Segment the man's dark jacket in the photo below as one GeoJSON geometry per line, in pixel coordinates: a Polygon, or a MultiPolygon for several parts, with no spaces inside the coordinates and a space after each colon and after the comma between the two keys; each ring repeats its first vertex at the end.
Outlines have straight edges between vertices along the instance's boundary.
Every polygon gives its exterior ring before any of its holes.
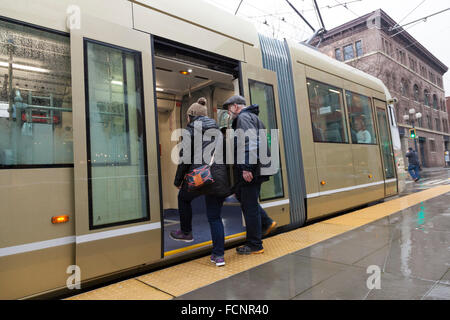
{"type": "Polygon", "coordinates": [[[406,154],[406,156],[408,159],[408,164],[411,165],[415,166],[419,166],[420,164],[419,160],[418,155],[413,149],[412,151],[408,151],[406,154]]]}
{"type": "MultiPolygon", "coordinates": [[[[203,153],[206,147],[212,143],[217,143],[214,139],[207,141],[203,140],[203,137],[206,130],[211,129],[219,129],[215,120],[205,116],[197,116],[192,119],[186,128],[189,133],[188,137],[182,137],[185,138],[190,139],[191,155],[190,163],[180,163],[178,166],[174,181],[174,185],[178,187],[182,186],[183,189],[187,191],[187,184],[184,179],[185,175],[196,168],[206,164],[203,159],[203,153]],[[202,148],[201,150],[202,164],[194,164],[194,134],[201,135],[202,137],[202,148]],[[201,132],[196,130],[195,123],[201,121],[201,132]]],[[[230,184],[225,164],[218,164],[214,162],[210,169],[215,182],[211,184],[191,192],[193,192],[200,195],[203,194],[213,195],[221,197],[225,197],[231,194],[230,184]]],[[[219,146],[223,148],[223,141],[219,144],[219,146]]],[[[180,158],[183,155],[181,149],[180,158]]]]}
{"type": "MultiPolygon", "coordinates": [[[[269,180],[269,176],[261,175],[261,168],[270,166],[270,164],[262,164],[260,161],[260,145],[259,136],[258,134],[257,147],[257,164],[250,164],[250,156],[252,145],[246,138],[245,147],[245,163],[241,164],[238,164],[237,159],[238,148],[237,137],[235,137],[234,148],[234,171],[235,185],[243,184],[247,184],[242,175],[242,171],[251,171],[254,179],[249,183],[260,183],[269,180]]],[[[233,121],[232,126],[234,130],[242,129],[244,132],[250,129],[256,130],[256,135],[260,129],[265,129],[265,126],[259,118],[259,106],[255,104],[243,109],[233,121]]],[[[267,155],[270,156],[270,151],[267,147],[267,155]]]]}

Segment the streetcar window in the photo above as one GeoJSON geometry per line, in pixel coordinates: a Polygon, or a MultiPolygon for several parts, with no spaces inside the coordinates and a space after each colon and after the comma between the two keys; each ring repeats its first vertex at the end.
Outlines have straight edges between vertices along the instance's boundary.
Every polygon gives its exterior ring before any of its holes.
{"type": "Polygon", "coordinates": [[[350,122],[350,130],[352,138],[352,143],[359,144],[377,144],[377,139],[375,135],[375,128],[373,122],[373,116],[372,111],[371,102],[370,98],[360,94],[347,91],[346,90],[345,95],[347,102],[348,114],[350,122]]]}
{"type": "Polygon", "coordinates": [[[373,115],[371,105],[371,99],[363,95],[346,91],[346,98],[349,116],[350,126],[351,131],[352,143],[357,144],[376,144],[376,138],[374,126],[373,115]]]}
{"type": "Polygon", "coordinates": [[[73,157],[71,84],[70,41],[68,35],[46,31],[33,27],[16,23],[0,20],[0,168],[17,168],[30,166],[55,165],[72,165],[73,157]]]}
{"type": "MultiPolygon", "coordinates": [[[[259,117],[264,124],[267,130],[268,147],[270,151],[271,142],[271,129],[277,129],[277,123],[274,92],[272,85],[252,80],[249,80],[250,96],[251,104],[259,104],[259,117]]],[[[281,166],[276,175],[271,176],[269,181],[265,182],[261,187],[260,200],[262,201],[271,199],[284,197],[282,174],[281,166]]]]}
{"type": "Polygon", "coordinates": [[[348,143],[348,139],[345,115],[343,104],[343,94],[342,89],[325,84],[320,83],[311,79],[307,79],[307,83],[309,100],[311,117],[314,143],[315,142],[348,143]]]}
{"type": "Polygon", "coordinates": [[[146,152],[146,147],[144,128],[144,114],[142,96],[141,56],[140,52],[115,47],[88,40],[84,40],[86,76],[86,117],[88,149],[88,173],[90,216],[90,229],[126,223],[148,220],[146,152]]]}

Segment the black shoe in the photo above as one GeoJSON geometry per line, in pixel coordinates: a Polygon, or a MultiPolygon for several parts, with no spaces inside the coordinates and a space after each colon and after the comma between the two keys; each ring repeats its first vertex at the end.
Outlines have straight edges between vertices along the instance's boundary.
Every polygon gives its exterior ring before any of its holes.
{"type": "Polygon", "coordinates": [[[270,226],[266,229],[262,231],[263,236],[266,236],[275,229],[277,225],[276,221],[273,221],[270,226]]]}
{"type": "Polygon", "coordinates": [[[263,253],[264,251],[264,249],[263,248],[259,249],[254,249],[248,246],[248,245],[244,245],[240,247],[237,247],[236,249],[237,253],[242,255],[259,254],[263,253]]]}

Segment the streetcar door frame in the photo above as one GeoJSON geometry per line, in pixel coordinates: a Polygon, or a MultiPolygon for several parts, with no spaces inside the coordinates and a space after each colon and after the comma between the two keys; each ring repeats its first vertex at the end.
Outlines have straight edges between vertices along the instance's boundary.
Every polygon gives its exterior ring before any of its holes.
{"type": "MultiPolygon", "coordinates": [[[[81,12],[81,22],[78,28],[72,28],[70,33],[71,49],[73,116],[74,166],[75,234],[76,241],[75,262],[80,269],[82,281],[134,267],[161,259],[161,220],[159,178],[158,172],[157,127],[155,120],[154,82],[153,75],[151,38],[148,34],[140,32],[124,26],[104,21],[81,12]],[[126,220],[102,225],[94,225],[92,214],[92,178],[90,181],[90,171],[94,167],[88,158],[90,141],[88,141],[90,124],[87,113],[89,102],[87,98],[89,94],[88,81],[88,43],[118,49],[125,58],[124,51],[135,54],[134,64],[123,58],[122,67],[126,71],[125,65],[133,66],[135,72],[140,73],[140,79],[134,78],[134,96],[138,97],[133,113],[125,119],[127,135],[132,135],[128,131],[129,121],[136,121],[133,125],[139,128],[134,130],[138,140],[143,141],[135,148],[139,154],[139,168],[146,168],[138,171],[134,177],[137,190],[141,190],[140,199],[141,207],[143,218],[126,220]]],[[[123,171],[105,169],[105,177],[122,194],[118,180],[124,183],[123,171]]],[[[129,105],[127,101],[129,94],[127,83],[123,83],[123,103],[125,112],[128,116],[129,105]]],[[[107,199],[95,198],[98,202],[108,203],[107,199]]],[[[125,166],[132,167],[133,163],[131,159],[125,166]]],[[[133,197],[133,193],[127,190],[127,197],[133,197]]],[[[111,97],[113,90],[109,88],[111,97]]]]}
{"type": "MultiPolygon", "coordinates": [[[[243,92],[242,93],[249,107],[252,104],[250,90],[250,81],[272,86],[275,105],[276,125],[277,123],[279,142],[279,162],[281,170],[282,191],[283,195],[270,198],[262,199],[260,194],[260,199],[261,205],[271,217],[275,219],[280,226],[290,224],[291,222],[289,202],[289,192],[287,180],[285,156],[280,108],[279,103],[277,75],[276,72],[261,67],[246,63],[241,63],[241,83],[243,92]]],[[[263,194],[263,183],[261,190],[261,194],[263,194]]]]}
{"type": "Polygon", "coordinates": [[[391,131],[389,123],[389,116],[387,112],[387,106],[386,102],[376,98],[373,98],[374,110],[377,121],[376,128],[377,126],[377,132],[379,139],[380,158],[381,158],[383,170],[383,175],[385,190],[385,197],[397,194],[398,190],[397,180],[398,180],[397,174],[395,166],[395,160],[392,139],[391,131]],[[381,139],[382,136],[380,132],[380,123],[381,119],[379,119],[378,114],[378,109],[384,111],[385,118],[386,122],[387,134],[389,138],[392,164],[394,176],[393,178],[386,178],[386,168],[385,159],[383,155],[382,145],[383,141],[381,139]]]}

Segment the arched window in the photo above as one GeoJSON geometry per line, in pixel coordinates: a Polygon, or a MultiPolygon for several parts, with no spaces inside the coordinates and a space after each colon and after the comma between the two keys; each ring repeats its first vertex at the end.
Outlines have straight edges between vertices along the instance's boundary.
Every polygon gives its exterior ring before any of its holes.
{"type": "Polygon", "coordinates": [[[424,92],[424,104],[427,106],[431,105],[430,104],[429,98],[429,94],[428,90],[425,89],[424,92]]]}
{"type": "Polygon", "coordinates": [[[414,100],[418,102],[419,100],[419,88],[417,84],[415,84],[413,88],[414,92],[414,100]]]}
{"type": "Polygon", "coordinates": [[[430,116],[428,115],[426,115],[427,123],[429,129],[432,129],[432,125],[430,116]]]}
{"type": "Polygon", "coordinates": [[[406,81],[402,78],[400,82],[400,91],[402,96],[407,96],[407,85],[406,81]]]}
{"type": "Polygon", "coordinates": [[[438,109],[438,99],[436,94],[433,94],[433,107],[434,109],[438,109]]]}

